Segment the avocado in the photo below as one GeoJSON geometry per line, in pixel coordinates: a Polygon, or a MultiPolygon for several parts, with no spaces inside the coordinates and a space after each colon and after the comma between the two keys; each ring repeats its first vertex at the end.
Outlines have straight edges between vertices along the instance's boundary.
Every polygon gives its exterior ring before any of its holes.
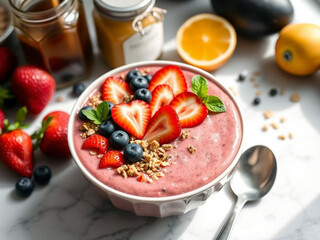
{"type": "Polygon", "coordinates": [[[286,25],[291,22],[294,14],[294,10],[292,5],[289,0],[211,0],[211,2],[214,12],[219,15],[226,18],[235,28],[239,34],[244,36],[251,37],[262,37],[278,32],[286,25]]]}

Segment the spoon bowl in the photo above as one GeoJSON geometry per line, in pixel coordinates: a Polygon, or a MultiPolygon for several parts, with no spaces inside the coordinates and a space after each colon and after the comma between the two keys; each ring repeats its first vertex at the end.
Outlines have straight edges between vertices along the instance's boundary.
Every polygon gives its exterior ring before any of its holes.
{"type": "Polygon", "coordinates": [[[246,150],[241,156],[230,181],[231,190],[237,195],[237,201],[233,210],[226,221],[216,239],[221,240],[228,239],[232,230],[235,221],[241,209],[247,201],[255,201],[266,195],[272,187],[275,181],[277,169],[276,159],[272,151],[265,146],[257,145],[246,150]]]}
{"type": "Polygon", "coordinates": [[[276,177],[277,168],[276,161],[275,157],[272,151],[268,148],[264,146],[254,146],[245,151],[241,156],[238,164],[231,179],[230,184],[233,191],[236,195],[245,195],[248,201],[253,201],[263,197],[269,192],[272,187],[276,177]]]}

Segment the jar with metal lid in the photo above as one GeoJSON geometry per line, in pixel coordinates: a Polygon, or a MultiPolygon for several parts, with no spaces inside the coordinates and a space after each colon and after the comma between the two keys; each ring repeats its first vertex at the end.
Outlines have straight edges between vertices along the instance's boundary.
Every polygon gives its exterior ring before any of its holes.
{"type": "Polygon", "coordinates": [[[88,76],[91,68],[92,54],[91,44],[83,9],[77,0],[9,0],[13,13],[13,18],[16,34],[28,63],[44,68],[52,74],[56,82],[57,88],[65,87],[83,79],[88,76]]]}
{"type": "Polygon", "coordinates": [[[95,9],[93,11],[93,15],[97,36],[98,43],[101,53],[107,64],[111,67],[117,67],[126,64],[139,61],[152,60],[159,58],[162,52],[163,40],[163,16],[166,10],[155,7],[155,0],[94,0],[95,9]]]}

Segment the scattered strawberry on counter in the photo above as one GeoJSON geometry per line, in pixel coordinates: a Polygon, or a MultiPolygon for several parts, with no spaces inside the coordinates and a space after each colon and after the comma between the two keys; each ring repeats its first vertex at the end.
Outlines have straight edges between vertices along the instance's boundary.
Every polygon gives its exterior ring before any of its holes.
{"type": "Polygon", "coordinates": [[[33,156],[32,139],[28,134],[21,130],[21,128],[28,126],[23,123],[26,117],[27,111],[26,106],[18,110],[15,118],[16,122],[10,125],[7,119],[4,120],[4,128],[3,132],[0,136],[0,160],[10,168],[14,171],[23,176],[28,177],[32,177],[33,165],[33,156]]]}
{"type": "Polygon", "coordinates": [[[46,71],[34,66],[21,66],[16,68],[12,76],[11,82],[13,91],[18,101],[21,105],[25,105],[30,113],[35,115],[40,113],[49,102],[53,96],[55,92],[55,81],[53,77],[46,71]]]}
{"type": "Polygon", "coordinates": [[[36,139],[35,148],[39,146],[41,151],[48,156],[52,157],[61,158],[70,157],[70,152],[67,139],[67,129],[69,117],[68,113],[61,111],[55,111],[50,113],[45,116],[42,122],[42,127],[32,135],[32,139],[36,139]]]}

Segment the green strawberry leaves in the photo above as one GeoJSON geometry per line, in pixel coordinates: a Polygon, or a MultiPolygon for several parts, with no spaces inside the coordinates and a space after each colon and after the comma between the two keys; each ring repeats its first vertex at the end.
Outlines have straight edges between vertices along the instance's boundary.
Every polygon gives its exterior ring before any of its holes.
{"type": "Polygon", "coordinates": [[[89,119],[93,121],[93,123],[98,125],[105,121],[109,120],[111,117],[109,113],[108,101],[104,101],[98,105],[96,110],[92,109],[86,109],[82,110],[82,113],[89,119]]]}
{"type": "Polygon", "coordinates": [[[192,78],[191,83],[193,93],[197,95],[201,102],[205,104],[209,111],[214,112],[226,112],[226,108],[224,104],[221,100],[221,99],[216,96],[211,95],[207,95],[208,91],[208,83],[206,79],[200,75],[197,75],[192,78]]]}
{"type": "Polygon", "coordinates": [[[9,99],[14,98],[14,96],[8,88],[1,88],[0,86],[0,106],[2,106],[4,102],[5,99],[9,99]]]}
{"type": "Polygon", "coordinates": [[[8,132],[13,131],[17,129],[25,128],[29,126],[29,125],[24,123],[24,122],[26,118],[27,112],[28,112],[26,107],[25,106],[19,109],[18,110],[15,117],[15,122],[11,124],[10,123],[8,119],[5,119],[4,122],[4,132],[8,132]]]}

